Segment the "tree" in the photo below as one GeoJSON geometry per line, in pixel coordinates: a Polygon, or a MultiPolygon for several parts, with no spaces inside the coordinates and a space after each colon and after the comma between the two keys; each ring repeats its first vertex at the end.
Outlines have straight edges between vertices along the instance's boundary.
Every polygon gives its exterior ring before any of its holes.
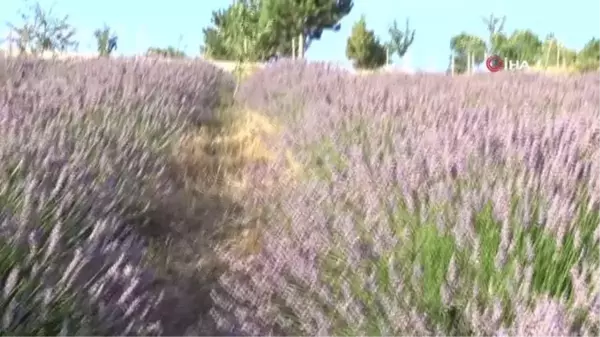
{"type": "Polygon", "coordinates": [[[111,29],[105,23],[104,28],[95,30],[94,34],[97,44],[97,49],[100,56],[110,56],[111,52],[116,49],[116,44],[117,38],[115,34],[111,34],[111,29]]]}
{"type": "Polygon", "coordinates": [[[264,15],[273,21],[274,29],[279,35],[277,40],[281,42],[282,38],[289,41],[298,36],[297,54],[301,59],[314,40],[319,40],[325,30],[339,31],[341,27],[340,21],[351,12],[353,5],[353,0],[262,0],[263,5],[264,15]]]}
{"type": "Polygon", "coordinates": [[[508,39],[498,37],[498,40],[503,41],[498,44],[499,52],[503,58],[513,60],[525,61],[529,64],[535,63],[540,60],[542,48],[542,42],[537,35],[530,30],[515,30],[508,39]]]}
{"type": "Polygon", "coordinates": [[[263,13],[260,1],[248,1],[247,3],[239,2],[233,5],[230,10],[230,16],[235,25],[226,30],[224,35],[225,41],[236,61],[253,61],[266,58],[274,51],[265,49],[270,49],[267,42],[269,37],[273,32],[273,22],[263,13]]]}
{"type": "Polygon", "coordinates": [[[363,15],[354,25],[350,36],[347,41],[346,54],[348,58],[353,61],[355,69],[374,69],[383,66],[386,60],[386,53],[385,48],[379,41],[372,30],[368,30],[366,24],[366,19],[363,15]]]}
{"type": "Polygon", "coordinates": [[[242,60],[251,61],[266,61],[274,52],[282,52],[288,55],[292,52],[288,42],[288,48],[282,48],[276,37],[276,32],[273,28],[272,21],[266,14],[264,10],[264,3],[260,0],[246,0],[237,2],[226,9],[212,12],[212,27],[203,28],[204,38],[204,43],[201,50],[206,57],[223,60],[238,61],[242,60]]]}
{"type": "Polygon", "coordinates": [[[549,67],[566,68],[573,66],[577,67],[577,52],[574,50],[566,48],[553,34],[548,34],[545,40],[540,47],[540,52],[539,63],[545,68],[549,67]]]}
{"type": "Polygon", "coordinates": [[[577,59],[577,51],[573,49],[566,48],[565,46],[560,46],[562,47],[561,49],[559,61],[562,66],[567,68],[571,66],[576,65],[577,59]]]}
{"type": "Polygon", "coordinates": [[[400,59],[404,57],[408,49],[413,43],[415,34],[415,30],[410,31],[409,24],[409,19],[406,19],[406,27],[403,33],[398,27],[396,20],[394,20],[388,31],[390,35],[390,41],[386,45],[390,54],[397,54],[400,59]]]}
{"type": "Polygon", "coordinates": [[[65,51],[69,49],[75,49],[79,44],[73,39],[76,31],[68,22],[68,15],[61,18],[55,17],[52,12],[52,8],[46,10],[42,8],[40,4],[36,2],[34,5],[30,5],[28,9],[30,13],[20,12],[22,23],[19,27],[12,23],[8,24],[9,28],[18,35],[12,42],[16,42],[17,47],[21,53],[31,53],[35,54],[47,51],[65,51]]]}
{"type": "Polygon", "coordinates": [[[577,60],[576,65],[578,70],[582,72],[593,71],[597,71],[600,67],[600,39],[596,38],[592,38],[577,55],[577,60]]]}
{"type": "Polygon", "coordinates": [[[580,51],[579,55],[584,57],[588,57],[595,60],[600,61],[600,39],[596,38],[592,38],[591,40],[587,42],[583,49],[580,51]]]}
{"type": "Polygon", "coordinates": [[[165,48],[152,47],[148,48],[148,49],[146,53],[147,56],[157,56],[167,58],[185,58],[185,53],[182,51],[175,48],[171,46],[165,48]]]}
{"type": "Polygon", "coordinates": [[[224,34],[225,29],[230,27],[228,20],[229,19],[228,10],[219,10],[217,11],[213,11],[211,21],[214,27],[208,27],[203,29],[204,43],[201,49],[202,52],[206,57],[223,60],[232,60],[232,56],[228,47],[225,43],[224,34]]]}
{"type": "Polygon", "coordinates": [[[450,45],[451,51],[453,52],[453,56],[451,59],[451,63],[453,62],[455,72],[459,74],[469,71],[472,65],[479,65],[485,60],[486,43],[479,37],[464,32],[451,38],[450,45]]]}
{"type": "Polygon", "coordinates": [[[242,53],[245,59],[256,61],[265,61],[275,54],[286,56],[297,54],[301,56],[308,48],[314,40],[319,40],[323,32],[328,29],[335,31],[340,29],[339,21],[351,11],[354,2],[350,0],[239,0],[226,9],[213,12],[212,26],[204,29],[204,43],[201,51],[208,57],[229,60],[237,60],[242,53]]]}
{"type": "Polygon", "coordinates": [[[509,42],[509,38],[502,32],[497,32],[491,37],[492,39],[490,44],[492,48],[488,48],[488,54],[501,54],[507,47],[509,42]]]}
{"type": "Polygon", "coordinates": [[[504,25],[506,20],[506,16],[499,18],[495,17],[493,13],[487,18],[481,18],[486,26],[487,30],[488,30],[489,36],[488,42],[486,46],[486,53],[489,55],[493,54],[498,53],[499,48],[499,44],[498,35],[503,33],[504,25]]]}

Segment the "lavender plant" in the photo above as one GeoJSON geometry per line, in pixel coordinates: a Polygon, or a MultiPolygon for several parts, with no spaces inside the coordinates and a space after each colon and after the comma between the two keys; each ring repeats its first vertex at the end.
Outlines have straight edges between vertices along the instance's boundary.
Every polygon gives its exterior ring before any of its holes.
{"type": "MultiPolygon", "coordinates": [[[[198,160],[179,160],[180,143],[195,139],[197,129],[218,119],[217,109],[235,86],[233,78],[204,63],[133,60],[52,61],[4,60],[0,88],[0,251],[2,334],[294,335],[597,335],[600,331],[599,263],[600,129],[598,108],[600,80],[592,75],[556,79],[524,74],[453,78],[425,75],[376,75],[357,77],[327,65],[281,61],[251,76],[240,88],[234,107],[262,112],[280,127],[264,139],[275,155],[246,168],[253,189],[246,191],[241,206],[189,183],[202,184],[201,173],[181,166],[198,160]],[[260,228],[242,241],[255,240],[253,249],[241,252],[214,240],[223,233],[206,228],[232,224],[260,228]],[[205,268],[206,256],[217,254],[221,264],[205,268]],[[288,175],[290,156],[302,170],[288,175]],[[210,283],[219,275],[219,285],[210,283]]],[[[193,143],[211,149],[210,139],[193,143]]],[[[224,132],[215,132],[223,144],[224,132]]],[[[186,148],[186,153],[207,150],[186,148]]]]}
{"type": "MultiPolygon", "coordinates": [[[[454,78],[427,76],[376,75],[357,78],[322,65],[282,63],[255,74],[240,91],[239,103],[261,110],[283,122],[286,131],[276,146],[290,148],[304,165],[307,173],[298,183],[271,191],[271,216],[262,237],[263,250],[244,259],[224,251],[223,256],[231,271],[220,279],[226,291],[212,293],[217,304],[212,312],[222,326],[242,334],[271,335],[593,335],[599,332],[599,203],[599,114],[597,109],[599,81],[597,76],[572,77],[559,80],[524,74],[454,78]]],[[[283,161],[272,167],[273,173],[282,169],[283,161]]]]}
{"type": "MultiPolygon", "coordinates": [[[[2,221],[1,249],[3,334],[72,334],[143,335],[196,333],[206,328],[198,305],[189,302],[197,296],[181,293],[181,284],[165,283],[164,273],[154,261],[148,261],[156,240],[170,240],[180,232],[190,230],[189,223],[201,228],[203,222],[197,220],[200,209],[191,205],[201,201],[187,192],[174,163],[170,144],[196,124],[214,119],[219,94],[234,84],[229,77],[207,64],[162,65],[128,61],[51,62],[36,60],[7,60],[8,79],[0,85],[0,166],[0,217],[2,221]]],[[[179,249],[189,244],[180,240],[179,249]]]]}

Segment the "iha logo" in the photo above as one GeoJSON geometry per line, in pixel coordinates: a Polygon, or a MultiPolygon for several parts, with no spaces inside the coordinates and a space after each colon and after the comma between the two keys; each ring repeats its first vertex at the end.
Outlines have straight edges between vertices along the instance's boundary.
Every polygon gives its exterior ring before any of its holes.
{"type": "Polygon", "coordinates": [[[497,55],[492,55],[486,59],[486,65],[487,69],[491,72],[498,72],[502,70],[514,71],[518,71],[525,70],[529,69],[529,65],[526,61],[512,60],[505,60],[501,57],[497,55]]]}

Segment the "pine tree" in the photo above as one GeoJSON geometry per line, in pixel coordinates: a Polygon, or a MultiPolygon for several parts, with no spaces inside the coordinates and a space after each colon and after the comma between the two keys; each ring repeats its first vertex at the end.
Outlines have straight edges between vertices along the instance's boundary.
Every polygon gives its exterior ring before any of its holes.
{"type": "Polygon", "coordinates": [[[366,24],[366,20],[363,15],[360,20],[355,23],[352,29],[351,36],[347,39],[346,55],[348,59],[352,60],[355,68],[360,69],[373,69],[378,68],[384,65],[386,61],[386,53],[385,48],[379,41],[372,30],[368,30],[366,24]]]}

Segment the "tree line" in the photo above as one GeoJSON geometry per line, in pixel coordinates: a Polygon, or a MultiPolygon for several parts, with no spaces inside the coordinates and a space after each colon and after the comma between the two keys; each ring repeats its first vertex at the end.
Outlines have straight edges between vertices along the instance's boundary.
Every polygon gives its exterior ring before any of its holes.
{"type": "Polygon", "coordinates": [[[597,70],[600,66],[600,40],[596,38],[591,38],[580,51],[567,48],[552,34],[547,34],[544,39],[529,29],[518,29],[509,34],[503,30],[507,17],[497,17],[493,15],[481,19],[486,28],[489,35],[484,38],[464,32],[452,37],[450,43],[455,73],[462,73],[469,72],[473,66],[479,66],[484,62],[487,56],[494,55],[499,55],[506,59],[523,61],[541,68],[555,67],[574,68],[583,72],[597,70]]]}
{"type": "MultiPolygon", "coordinates": [[[[306,51],[328,31],[334,33],[340,30],[342,19],[352,11],[354,2],[350,0],[236,0],[229,7],[212,12],[211,23],[202,30],[203,42],[199,50],[205,58],[241,62],[264,62],[280,57],[303,58],[306,51]]],[[[542,39],[530,29],[518,29],[510,33],[504,31],[506,17],[489,16],[481,19],[488,33],[484,38],[464,31],[450,38],[450,53],[448,71],[459,74],[469,72],[484,62],[487,56],[497,54],[507,59],[524,61],[539,67],[566,67],[586,71],[597,70],[600,66],[600,40],[594,37],[579,51],[567,48],[552,33],[542,39]]],[[[415,40],[415,30],[411,29],[408,18],[401,29],[395,19],[389,27],[386,40],[381,40],[367,25],[366,19],[363,15],[352,27],[346,46],[346,55],[357,69],[376,69],[390,64],[394,54],[402,59],[415,40]]],[[[20,53],[38,53],[48,51],[64,51],[77,48],[78,44],[74,40],[75,28],[68,23],[68,16],[58,17],[52,14],[52,9],[46,10],[37,3],[21,14],[21,24],[8,24],[14,36],[12,40],[20,53]]],[[[117,35],[106,25],[94,32],[99,56],[109,56],[117,47],[117,35]]],[[[186,57],[185,53],[178,48],[171,46],[165,48],[149,47],[146,55],[174,58],[186,57]]]]}
{"type": "MultiPolygon", "coordinates": [[[[484,38],[465,32],[452,36],[450,42],[450,50],[448,72],[459,74],[471,72],[473,68],[481,65],[490,55],[499,55],[505,59],[523,62],[542,68],[554,67],[565,68],[574,68],[582,72],[598,70],[600,66],[600,38],[591,38],[579,52],[564,46],[553,34],[549,34],[543,39],[529,29],[518,29],[509,34],[504,31],[506,17],[497,17],[493,15],[481,19],[487,30],[488,36],[484,38]]],[[[415,31],[410,29],[408,19],[404,31],[399,30],[395,20],[389,29],[389,42],[380,41],[372,30],[368,30],[365,18],[361,17],[359,21],[355,23],[347,43],[346,54],[349,60],[353,60],[356,68],[375,69],[389,64],[389,55],[396,53],[401,59],[414,41],[415,31]]]]}

